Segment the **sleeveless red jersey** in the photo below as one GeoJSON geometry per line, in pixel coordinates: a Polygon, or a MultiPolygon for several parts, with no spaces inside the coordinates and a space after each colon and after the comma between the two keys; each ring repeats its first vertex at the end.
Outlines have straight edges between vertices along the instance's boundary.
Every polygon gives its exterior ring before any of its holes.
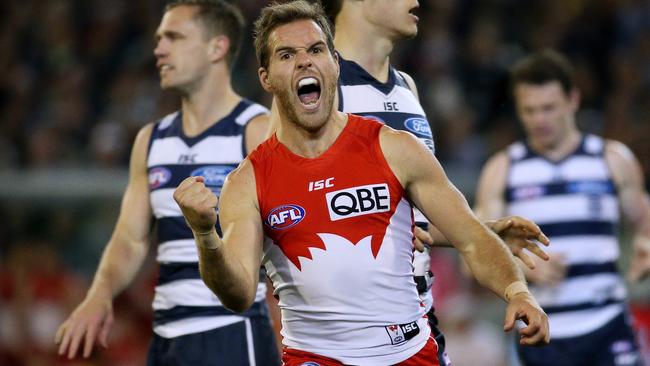
{"type": "Polygon", "coordinates": [[[412,208],[405,196],[405,191],[385,160],[379,141],[379,132],[383,124],[356,115],[348,115],[348,122],[332,146],[317,158],[304,158],[293,153],[273,136],[249,155],[255,171],[258,198],[265,234],[270,240],[264,246],[263,263],[274,285],[282,312],[282,332],[286,346],[336,359],[345,364],[387,365],[399,362],[418,352],[425,344],[430,332],[413,278],[413,225],[412,208]]]}

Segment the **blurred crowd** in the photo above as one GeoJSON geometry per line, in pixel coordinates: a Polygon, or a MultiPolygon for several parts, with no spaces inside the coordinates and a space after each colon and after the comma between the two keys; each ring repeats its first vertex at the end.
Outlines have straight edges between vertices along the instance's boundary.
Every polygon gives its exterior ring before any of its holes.
{"type": "MultiPolygon", "coordinates": [[[[447,169],[459,168],[473,179],[487,156],[521,136],[508,91],[507,69],[528,51],[551,47],[562,50],[573,62],[582,98],[579,124],[582,128],[626,143],[638,155],[648,183],[650,176],[650,29],[650,1],[639,0],[420,0],[420,33],[415,39],[404,42],[395,50],[392,63],[414,77],[425,109],[433,125],[437,155],[447,169]]],[[[46,168],[126,168],[132,140],[140,127],[178,108],[177,96],[160,90],[153,55],[153,35],[162,14],[165,0],[13,0],[0,3],[0,113],[0,170],[17,171],[46,168]]],[[[117,213],[117,202],[91,202],[72,207],[0,203],[0,365],[51,365],[69,364],[54,355],[53,334],[60,321],[82,299],[117,213]]],[[[483,295],[459,277],[454,256],[442,250],[433,264],[439,269],[438,293],[453,354],[453,339],[501,339],[498,328],[476,317],[491,306],[474,299],[483,295]],[[466,304],[482,304],[479,310],[466,304]]],[[[150,296],[156,268],[152,266],[118,303],[118,321],[111,337],[111,351],[74,364],[122,365],[141,364],[150,334],[150,296]]],[[[269,106],[270,102],[259,86],[250,32],[232,76],[237,92],[269,106]]],[[[250,24],[267,0],[238,0],[250,24]]],[[[506,358],[502,344],[494,349],[496,361],[506,358]]]]}

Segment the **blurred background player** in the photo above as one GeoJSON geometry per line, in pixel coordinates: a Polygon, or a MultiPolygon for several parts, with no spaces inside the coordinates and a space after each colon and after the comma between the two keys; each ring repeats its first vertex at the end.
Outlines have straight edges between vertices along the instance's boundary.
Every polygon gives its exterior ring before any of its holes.
{"type": "Polygon", "coordinates": [[[279,359],[265,301],[266,287],[262,280],[257,288],[254,305],[245,313],[235,314],[225,308],[200,279],[197,253],[192,234],[172,196],[174,188],[187,176],[201,176],[215,194],[219,194],[226,177],[268,133],[267,109],[236,94],[231,87],[230,72],[242,41],[244,22],[238,9],[222,0],[180,0],[169,3],[156,33],[155,55],[163,89],[173,90],[181,96],[182,108],[157,122],[145,126],[136,137],[131,158],[130,178],[114,233],[106,248],[93,282],[85,299],[60,328],[56,336],[60,354],[73,358],[79,352],[88,358],[96,341],[107,347],[107,339],[113,320],[112,299],[131,282],[144,260],[150,244],[149,234],[154,217],[158,244],[157,257],[160,267],[153,305],[154,314],[153,337],[148,358],[149,365],[238,365],[277,365],[279,359]]]}
{"type": "Polygon", "coordinates": [[[619,210],[632,225],[634,250],[629,273],[630,279],[637,281],[650,272],[650,206],[639,164],[629,149],[621,143],[578,131],[575,118],[580,102],[580,94],[575,85],[573,72],[567,60],[559,53],[549,50],[530,55],[516,64],[512,70],[511,85],[517,113],[527,137],[490,158],[482,173],[477,195],[477,213],[485,218],[496,217],[506,214],[523,215],[537,222],[551,240],[549,262],[536,261],[535,270],[524,269],[532,291],[549,316],[552,340],[549,346],[536,349],[519,347],[519,355],[525,365],[640,365],[641,361],[628,314],[624,280],[617,270],[619,210]]]}
{"type": "MultiPolygon", "coordinates": [[[[334,45],[339,56],[340,72],[338,91],[338,110],[375,119],[395,129],[410,132],[423,141],[431,151],[435,151],[431,125],[420,102],[416,85],[410,76],[394,68],[390,62],[390,56],[397,42],[416,36],[418,31],[418,17],[414,14],[419,6],[418,0],[399,1],[389,0],[319,0],[335,28],[334,45]]],[[[430,323],[439,345],[439,357],[443,365],[450,362],[444,351],[445,341],[434,312],[431,288],[433,281],[429,245],[452,246],[435,227],[430,227],[422,213],[414,209],[417,239],[424,244],[414,255],[415,278],[421,298],[425,304],[430,323]],[[433,239],[426,234],[430,229],[433,239]]],[[[533,243],[526,240],[540,239],[546,244],[545,240],[534,227],[528,234],[508,239],[508,225],[515,225],[515,230],[525,223],[519,218],[506,218],[490,225],[496,233],[501,234],[515,254],[527,260],[522,246],[545,258],[544,253],[533,243]]]]}

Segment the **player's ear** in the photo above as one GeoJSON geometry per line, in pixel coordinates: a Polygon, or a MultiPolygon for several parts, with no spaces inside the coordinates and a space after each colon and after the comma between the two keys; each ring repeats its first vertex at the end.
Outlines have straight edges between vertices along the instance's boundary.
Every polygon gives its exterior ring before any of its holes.
{"type": "Polygon", "coordinates": [[[230,46],[230,40],[228,37],[221,35],[213,37],[208,44],[208,50],[209,56],[211,61],[215,63],[223,59],[227,56],[230,46]]]}
{"type": "Polygon", "coordinates": [[[335,61],[337,73],[337,77],[340,76],[340,69],[339,56],[337,52],[334,52],[333,55],[335,61]]]}
{"type": "Polygon", "coordinates": [[[268,92],[272,92],[273,90],[272,85],[269,80],[269,74],[267,69],[261,66],[258,70],[258,76],[261,84],[264,90],[268,92]]]}

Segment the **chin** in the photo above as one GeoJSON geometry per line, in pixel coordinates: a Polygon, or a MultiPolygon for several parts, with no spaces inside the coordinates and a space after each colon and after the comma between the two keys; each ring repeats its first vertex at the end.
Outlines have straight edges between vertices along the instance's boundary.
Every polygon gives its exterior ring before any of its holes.
{"type": "Polygon", "coordinates": [[[418,33],[418,29],[416,25],[412,29],[408,29],[402,32],[401,34],[403,39],[410,39],[416,37],[418,33]]]}
{"type": "Polygon", "coordinates": [[[322,128],[326,124],[328,120],[327,116],[315,115],[310,116],[303,116],[296,121],[298,125],[307,131],[312,132],[316,132],[322,128]]]}
{"type": "Polygon", "coordinates": [[[170,81],[162,80],[160,82],[160,88],[164,90],[169,90],[174,88],[174,86],[170,81]]]}

